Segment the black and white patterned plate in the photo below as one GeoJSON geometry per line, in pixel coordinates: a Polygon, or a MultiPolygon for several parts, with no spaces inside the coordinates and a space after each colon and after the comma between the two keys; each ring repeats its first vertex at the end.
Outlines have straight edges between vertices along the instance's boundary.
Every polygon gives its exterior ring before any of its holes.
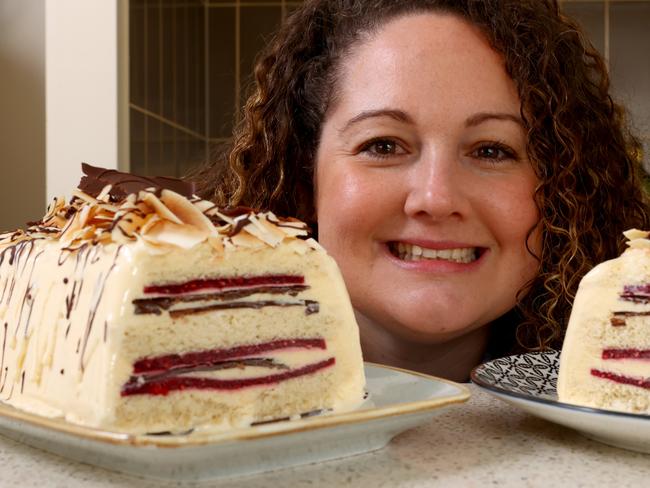
{"type": "Polygon", "coordinates": [[[475,368],[472,374],[472,381],[480,386],[501,388],[505,391],[555,400],[557,399],[556,390],[556,385],[559,366],[559,352],[551,351],[511,356],[494,360],[475,368]]]}
{"type": "Polygon", "coordinates": [[[577,430],[589,438],[611,445],[637,451],[650,453],[650,416],[603,410],[562,403],[557,400],[556,385],[559,366],[559,351],[549,351],[523,354],[496,359],[478,366],[471,372],[471,380],[479,387],[500,399],[536,416],[577,430]]]}

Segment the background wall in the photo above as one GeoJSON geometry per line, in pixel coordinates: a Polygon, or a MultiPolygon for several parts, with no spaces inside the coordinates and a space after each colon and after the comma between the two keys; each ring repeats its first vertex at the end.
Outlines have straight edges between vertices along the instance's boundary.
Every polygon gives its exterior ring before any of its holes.
{"type": "Polygon", "coordinates": [[[43,0],[0,0],[0,230],[9,230],[23,225],[26,221],[38,219],[43,214],[46,202],[45,191],[45,87],[44,73],[45,53],[44,32],[45,6],[43,0]]]}
{"type": "MultiPolygon", "coordinates": [[[[302,0],[129,0],[130,28],[130,167],[135,173],[182,176],[209,159],[214,149],[228,140],[239,115],[250,82],[254,59],[284,17],[301,4],[302,0]]],[[[607,61],[610,68],[614,97],[629,109],[632,126],[645,145],[643,160],[650,171],[650,44],[650,0],[560,0],[562,8],[580,22],[591,40],[607,61]]]]}
{"type": "Polygon", "coordinates": [[[125,68],[129,59],[126,51],[120,55],[120,49],[128,44],[128,30],[122,33],[120,11],[128,8],[126,0],[45,0],[46,92],[46,192],[48,200],[61,195],[68,196],[81,177],[81,163],[85,162],[107,168],[128,168],[128,160],[120,161],[123,131],[128,132],[128,119],[122,120],[122,110],[126,118],[126,106],[128,81],[125,68]]]}

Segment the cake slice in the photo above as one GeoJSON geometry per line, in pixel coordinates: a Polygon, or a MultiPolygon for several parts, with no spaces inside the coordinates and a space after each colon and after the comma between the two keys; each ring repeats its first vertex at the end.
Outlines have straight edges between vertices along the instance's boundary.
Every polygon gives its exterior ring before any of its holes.
{"type": "Polygon", "coordinates": [[[2,350],[0,354],[0,401],[41,415],[62,416],[72,422],[104,429],[132,433],[179,432],[203,426],[228,428],[325,411],[341,411],[355,408],[362,401],[365,382],[357,327],[344,283],[332,258],[307,234],[304,223],[246,209],[220,209],[193,196],[191,189],[171,180],[141,178],[84,165],[85,176],[69,204],[56,198],[44,219],[23,230],[0,235],[0,315],[2,350]]]}
{"type": "Polygon", "coordinates": [[[557,389],[559,401],[585,406],[636,413],[650,413],[650,246],[649,233],[632,230],[625,233],[629,247],[620,257],[601,263],[584,276],[580,284],[574,303],[561,354],[557,389]]]}

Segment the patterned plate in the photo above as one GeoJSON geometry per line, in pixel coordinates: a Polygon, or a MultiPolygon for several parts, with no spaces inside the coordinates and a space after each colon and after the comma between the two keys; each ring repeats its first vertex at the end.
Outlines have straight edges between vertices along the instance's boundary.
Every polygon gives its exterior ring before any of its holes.
{"type": "Polygon", "coordinates": [[[550,351],[511,356],[490,361],[475,368],[471,374],[472,382],[498,398],[536,416],[577,430],[587,437],[611,445],[637,451],[650,453],[650,416],[603,410],[562,403],[557,400],[556,385],[559,366],[559,351],[550,351]]]}

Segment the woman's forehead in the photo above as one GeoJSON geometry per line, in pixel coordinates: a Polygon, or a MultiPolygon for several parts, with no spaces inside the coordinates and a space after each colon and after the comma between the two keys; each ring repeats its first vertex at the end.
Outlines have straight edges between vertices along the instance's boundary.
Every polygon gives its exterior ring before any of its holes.
{"type": "Polygon", "coordinates": [[[503,57],[493,49],[479,30],[461,18],[450,14],[427,13],[400,17],[389,22],[364,41],[360,42],[341,62],[337,86],[334,92],[338,106],[351,111],[375,110],[389,106],[403,110],[417,118],[420,113],[425,114],[433,110],[441,111],[466,112],[485,111],[508,110],[518,115],[520,106],[515,84],[506,72],[503,57]]]}

